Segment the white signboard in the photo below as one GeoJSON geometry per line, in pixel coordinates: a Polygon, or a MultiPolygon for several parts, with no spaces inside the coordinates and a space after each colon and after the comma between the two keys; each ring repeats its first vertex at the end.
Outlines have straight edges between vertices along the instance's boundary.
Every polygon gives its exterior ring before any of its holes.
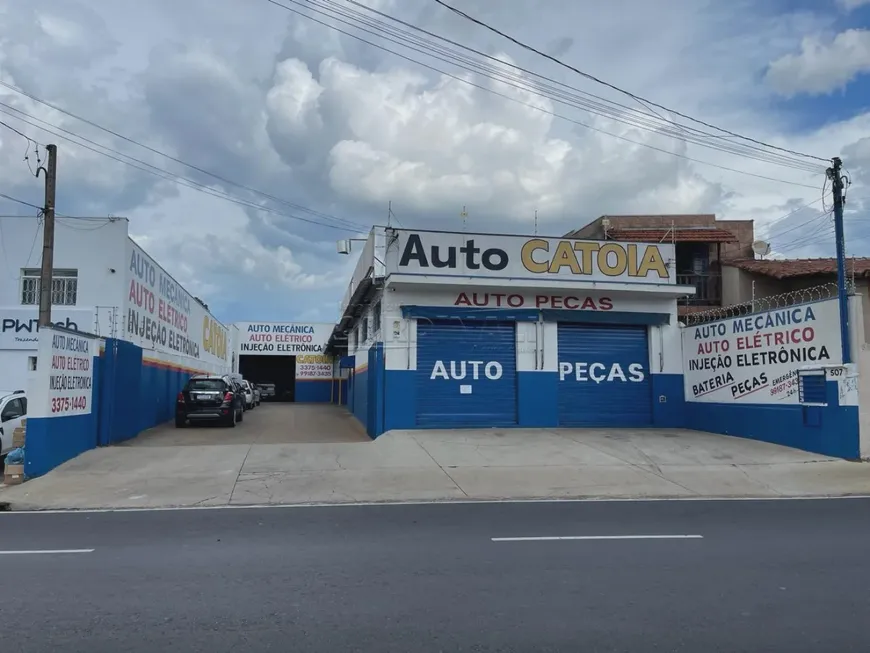
{"type": "MultiPolygon", "coordinates": [[[[11,350],[38,350],[38,307],[8,308],[0,308],[0,349],[11,350]]],[[[52,307],[52,323],[64,328],[76,331],[89,332],[94,332],[94,311],[90,309],[84,309],[52,307]]]]}
{"type": "Polygon", "coordinates": [[[98,339],[65,331],[51,329],[44,332],[50,337],[40,338],[37,369],[29,390],[29,412],[32,417],[60,417],[86,415],[92,413],[93,372],[94,358],[98,353],[98,339]]]}
{"type": "Polygon", "coordinates": [[[773,404],[797,404],[799,400],[797,373],[800,368],[816,365],[833,365],[842,363],[837,299],[831,299],[682,329],[686,400],[699,402],[773,404]]]}
{"type": "Polygon", "coordinates": [[[248,323],[237,323],[239,340],[238,351],[239,355],[321,355],[335,326],[329,323],[273,322],[250,322],[248,323]]]}
{"type": "Polygon", "coordinates": [[[185,290],[136,244],[127,240],[127,282],[125,293],[124,325],[122,338],[147,349],[185,356],[218,365],[228,365],[230,360],[228,331],[192,296],[185,290]]]}
{"type": "Polygon", "coordinates": [[[333,378],[333,361],[332,357],[321,355],[300,355],[296,357],[295,367],[296,371],[295,376],[296,380],[328,380],[333,378]]]}
{"type": "Polygon", "coordinates": [[[674,246],[670,244],[654,244],[543,238],[521,236],[397,230],[397,238],[388,248],[386,265],[387,273],[538,279],[547,278],[569,280],[676,284],[670,265],[674,258],[674,246]]]}

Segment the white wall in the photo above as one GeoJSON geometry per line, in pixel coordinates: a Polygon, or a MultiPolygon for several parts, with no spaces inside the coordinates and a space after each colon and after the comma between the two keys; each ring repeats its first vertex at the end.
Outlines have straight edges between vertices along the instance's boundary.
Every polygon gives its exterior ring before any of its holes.
{"type": "MultiPolygon", "coordinates": [[[[403,319],[401,309],[402,305],[435,306],[455,306],[459,293],[464,293],[474,302],[473,292],[478,291],[477,303],[483,303],[483,293],[504,293],[508,290],[495,288],[475,289],[472,285],[421,289],[414,289],[387,287],[382,304],[383,326],[383,340],[386,353],[386,368],[394,370],[416,369],[417,324],[415,319],[403,319]]],[[[613,292],[608,293],[576,292],[568,293],[518,292],[510,290],[512,296],[523,295],[524,306],[535,308],[537,296],[568,294],[582,298],[591,297],[597,306],[602,306],[601,299],[607,297],[615,310],[630,312],[647,312],[670,313],[672,324],[649,328],[650,368],[652,373],[682,374],[682,364],[680,330],[677,324],[677,308],[674,299],[647,297],[638,292],[625,293],[613,292]]],[[[554,322],[536,323],[522,322],[517,324],[517,371],[558,371],[558,325],[554,322]]]]}
{"type": "MultiPolygon", "coordinates": [[[[124,247],[127,240],[127,219],[83,220],[57,218],[55,234],[54,269],[77,270],[77,293],[75,306],[53,306],[52,319],[60,322],[68,317],[75,322],[80,330],[105,337],[111,336],[120,330],[124,280],[126,270],[124,247]]],[[[20,320],[21,324],[38,318],[38,306],[22,304],[22,269],[41,267],[43,231],[41,222],[35,218],[0,218],[0,324],[4,318],[20,320]]],[[[28,359],[37,355],[37,343],[10,343],[8,338],[0,337],[0,385],[5,389],[26,389],[30,375],[28,359]]]]}

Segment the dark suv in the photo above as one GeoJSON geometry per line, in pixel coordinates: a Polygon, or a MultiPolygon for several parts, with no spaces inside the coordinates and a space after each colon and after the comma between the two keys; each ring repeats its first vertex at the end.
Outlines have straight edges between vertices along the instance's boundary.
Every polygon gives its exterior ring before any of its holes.
{"type": "Polygon", "coordinates": [[[191,377],[177,397],[175,419],[176,427],[181,428],[196,422],[219,422],[226,426],[233,427],[243,419],[245,395],[241,388],[226,375],[199,375],[191,377]]]}

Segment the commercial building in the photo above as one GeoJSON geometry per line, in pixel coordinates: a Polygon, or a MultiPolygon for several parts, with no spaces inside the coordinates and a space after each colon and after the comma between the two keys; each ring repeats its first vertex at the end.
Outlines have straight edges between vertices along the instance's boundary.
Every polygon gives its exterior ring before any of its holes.
{"type": "MultiPolygon", "coordinates": [[[[71,416],[67,421],[29,419],[27,442],[27,475],[36,476],[90,448],[128,439],[174,416],[176,396],[190,375],[198,373],[225,373],[231,369],[231,347],[229,330],[214,317],[202,302],[186,290],[129,237],[127,219],[57,219],[52,290],[52,321],[65,334],[80,334],[94,360],[85,377],[88,391],[70,398],[64,387],[45,385],[77,378],[57,369],[50,378],[48,370],[37,370],[41,351],[45,349],[37,330],[42,225],[35,218],[0,218],[0,276],[0,388],[32,390],[35,377],[40,384],[27,411],[30,418],[49,407],[50,417],[71,416]]],[[[43,362],[65,361],[64,357],[53,358],[50,346],[43,362]]]]}
{"type": "Polygon", "coordinates": [[[232,339],[234,344],[233,371],[239,372],[247,379],[255,383],[275,385],[275,394],[266,400],[308,403],[339,402],[341,388],[333,383],[334,371],[333,359],[323,352],[334,325],[330,323],[274,322],[240,322],[231,325],[232,339]]]}
{"type": "Polygon", "coordinates": [[[353,369],[348,385],[348,405],[374,436],[389,429],[479,427],[631,427],[680,425],[683,400],[682,360],[676,300],[695,292],[694,287],[677,284],[674,244],[607,241],[375,228],[369,236],[342,305],[342,316],[331,337],[327,352],[346,355],[341,365],[353,369]]]}
{"type": "Polygon", "coordinates": [[[608,215],[602,216],[583,227],[566,234],[565,238],[609,240],[629,242],[671,243],[674,247],[677,284],[693,286],[696,293],[679,299],[678,308],[680,316],[740,302],[732,301],[734,293],[724,267],[729,259],[753,258],[754,224],[753,220],[718,220],[714,214],[684,214],[680,215],[608,215]]]}

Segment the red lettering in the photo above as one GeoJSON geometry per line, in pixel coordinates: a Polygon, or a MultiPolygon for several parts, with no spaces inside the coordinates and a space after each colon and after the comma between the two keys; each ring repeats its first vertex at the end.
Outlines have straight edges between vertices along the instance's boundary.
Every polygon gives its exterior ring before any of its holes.
{"type": "Polygon", "coordinates": [[[580,300],[576,297],[568,296],[563,298],[564,305],[566,309],[573,310],[577,310],[580,306],[580,300]]]}
{"type": "Polygon", "coordinates": [[[551,307],[554,309],[562,309],[564,305],[564,298],[560,296],[551,296],[550,299],[551,307]]]}
{"type": "Polygon", "coordinates": [[[458,305],[471,306],[471,303],[466,293],[462,292],[457,298],[454,305],[458,305]]]}
{"type": "Polygon", "coordinates": [[[606,297],[599,298],[599,306],[600,310],[613,310],[613,304],[611,299],[606,297]]]}
{"type": "Polygon", "coordinates": [[[582,310],[596,310],[597,308],[594,299],[591,297],[586,297],[582,305],[582,310]]]}
{"type": "Polygon", "coordinates": [[[509,306],[515,308],[520,307],[524,304],[524,300],[523,296],[514,294],[507,297],[507,301],[509,306]]]}
{"type": "Polygon", "coordinates": [[[540,308],[548,303],[549,299],[549,296],[543,295],[536,295],[535,304],[536,308],[540,308]]]}

